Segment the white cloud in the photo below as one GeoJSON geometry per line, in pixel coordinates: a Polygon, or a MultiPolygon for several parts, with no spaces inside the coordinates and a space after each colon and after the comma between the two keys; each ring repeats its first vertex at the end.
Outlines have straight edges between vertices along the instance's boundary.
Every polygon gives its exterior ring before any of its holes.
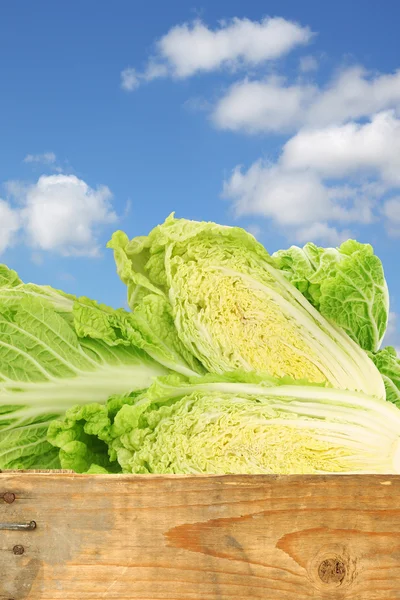
{"type": "Polygon", "coordinates": [[[308,226],[298,229],[296,236],[298,243],[306,243],[312,240],[321,240],[324,244],[328,244],[334,247],[338,246],[344,241],[350,237],[350,231],[346,230],[338,231],[337,228],[329,225],[325,222],[315,222],[308,226]]]}
{"type": "Polygon", "coordinates": [[[198,21],[191,25],[185,24],[172,28],[158,43],[160,55],[167,60],[175,76],[180,77],[188,77],[200,71],[213,71],[226,65],[230,66],[241,61],[251,65],[256,65],[269,60],[277,58],[287,53],[295,46],[308,43],[311,37],[310,30],[299,25],[281,18],[266,18],[259,22],[236,18],[214,31],[198,21]]]}
{"type": "Polygon", "coordinates": [[[13,243],[16,234],[20,227],[20,221],[18,212],[12,209],[9,203],[1,199],[0,200],[0,254],[4,252],[13,243]]]}
{"type": "Polygon", "coordinates": [[[246,171],[236,168],[229,179],[224,182],[223,197],[231,199],[236,217],[251,216],[260,216],[272,220],[288,238],[301,243],[311,241],[336,245],[352,236],[347,226],[352,223],[370,223],[373,219],[372,207],[373,199],[362,194],[363,185],[351,187],[346,186],[330,187],[316,174],[309,171],[299,172],[287,171],[279,164],[267,165],[258,160],[246,171]]]}
{"type": "Polygon", "coordinates": [[[262,216],[271,220],[287,235],[299,241],[316,240],[335,245],[350,235],[349,224],[368,224],[382,220],[390,236],[400,236],[400,91],[400,70],[388,74],[372,73],[359,66],[339,70],[324,87],[310,83],[302,74],[314,71],[319,65],[313,56],[303,56],[299,62],[299,75],[295,82],[276,76],[268,76],[261,80],[246,78],[233,84],[218,101],[211,112],[211,120],[217,128],[254,134],[267,133],[294,133],[283,147],[279,159],[274,163],[258,160],[246,170],[237,166],[224,184],[223,195],[231,200],[237,216],[262,216]]]}
{"type": "MultiPolygon", "coordinates": [[[[223,195],[232,201],[236,216],[259,215],[271,219],[287,234],[298,241],[318,240],[335,245],[350,235],[348,224],[370,224],[379,218],[379,199],[400,186],[400,122],[392,112],[385,112],[374,116],[368,124],[360,125],[354,123],[317,130],[302,130],[285,144],[279,159],[275,164],[259,160],[245,170],[237,166],[224,184],[223,195]],[[345,183],[343,178],[351,176],[345,183]]],[[[388,230],[392,235],[400,235],[400,196],[386,200],[380,211],[385,219],[388,230]]]]}
{"type": "Polygon", "coordinates": [[[400,110],[400,70],[392,74],[381,74],[373,77],[360,66],[347,69],[341,72],[323,89],[303,83],[288,85],[284,79],[275,78],[271,84],[271,78],[259,81],[246,80],[233,84],[215,106],[211,117],[218,128],[254,133],[294,130],[303,126],[314,127],[321,127],[333,124],[339,125],[355,119],[368,118],[371,114],[389,109],[400,110]]]}
{"type": "Polygon", "coordinates": [[[392,74],[380,74],[373,77],[361,66],[357,66],[342,71],[321,93],[318,99],[312,104],[306,118],[307,123],[320,126],[332,123],[340,123],[369,116],[374,113],[391,108],[400,107],[400,69],[392,74]]]}
{"type": "Polygon", "coordinates": [[[166,76],[168,75],[168,69],[166,65],[157,63],[151,59],[148,63],[146,71],[142,73],[138,72],[135,68],[129,67],[125,69],[121,72],[121,88],[127,91],[132,91],[138,88],[144,81],[148,82],[154,79],[166,76]]]}
{"type": "Polygon", "coordinates": [[[341,224],[362,221],[369,222],[371,215],[366,206],[359,210],[357,194],[357,190],[348,190],[345,194],[343,188],[328,188],[317,175],[311,172],[295,172],[287,171],[279,164],[270,164],[257,161],[246,172],[237,166],[229,180],[224,182],[223,196],[232,201],[236,216],[257,215],[270,219],[283,231],[298,242],[319,241],[336,245],[348,237],[351,233],[346,229],[338,229],[327,222],[333,220],[341,224]]]}
{"type": "Polygon", "coordinates": [[[140,86],[140,81],[139,77],[134,68],[129,67],[125,69],[121,72],[121,87],[127,91],[132,91],[140,86]]]}
{"type": "Polygon", "coordinates": [[[8,196],[12,197],[17,200],[23,197],[27,190],[27,186],[24,182],[16,180],[10,180],[5,182],[3,186],[5,189],[8,196]]]}
{"type": "Polygon", "coordinates": [[[24,223],[24,228],[31,245],[42,250],[53,250],[65,255],[79,255],[96,256],[99,251],[95,230],[99,225],[113,223],[118,219],[112,209],[110,201],[112,197],[110,190],[103,185],[94,190],[82,180],[72,175],[53,175],[40,177],[37,183],[28,188],[21,213],[24,223]]]}
{"type": "Polygon", "coordinates": [[[224,22],[217,28],[213,30],[199,20],[175,26],[157,42],[155,55],[150,58],[143,74],[129,68],[122,72],[122,82],[124,89],[134,90],[141,80],[147,81],[168,75],[175,78],[186,78],[201,72],[209,72],[225,68],[235,69],[245,65],[256,66],[268,61],[276,59],[290,52],[295,46],[308,44],[313,34],[308,27],[303,27],[296,23],[279,17],[267,18],[257,21],[236,18],[224,22]]]}
{"type": "Polygon", "coordinates": [[[65,256],[97,256],[99,252],[98,234],[100,226],[114,223],[118,218],[111,205],[112,194],[106,186],[99,186],[95,190],[82,180],[73,175],[52,175],[50,176],[41,176],[34,185],[25,185],[18,182],[8,182],[6,187],[9,194],[14,197],[16,208],[11,210],[11,206],[3,201],[0,204],[0,229],[1,233],[0,250],[4,250],[11,243],[13,235],[21,228],[20,235],[22,242],[36,250],[31,258],[37,262],[38,251],[52,251],[65,256]]]}
{"type": "Polygon", "coordinates": [[[385,202],[382,209],[382,213],[386,219],[386,226],[388,233],[394,237],[400,237],[400,196],[396,196],[391,198],[385,202]]]}
{"type": "Polygon", "coordinates": [[[184,102],[183,106],[189,111],[195,113],[209,111],[211,107],[211,103],[203,97],[199,96],[195,96],[190,98],[184,102]]]}
{"type": "Polygon", "coordinates": [[[271,131],[281,131],[292,130],[301,120],[306,108],[317,92],[317,87],[309,85],[297,85],[287,86],[283,85],[283,78],[271,77],[264,82],[244,80],[233,85],[228,92],[217,104],[212,114],[212,120],[218,128],[236,131],[241,130],[251,133],[271,131]]]}
{"type": "Polygon", "coordinates": [[[142,78],[146,81],[150,81],[157,78],[165,77],[169,74],[169,70],[167,65],[162,63],[157,62],[157,60],[152,58],[148,62],[147,67],[145,73],[142,74],[142,78]]]}
{"type": "Polygon", "coordinates": [[[54,164],[56,161],[56,155],[52,152],[45,152],[47,153],[37,154],[29,154],[25,156],[24,161],[26,163],[33,163],[50,164],[54,164]]]}
{"type": "Polygon", "coordinates": [[[299,63],[299,70],[303,73],[308,73],[314,71],[318,69],[318,62],[316,58],[314,56],[310,55],[306,55],[306,56],[301,57],[299,63]]]}
{"type": "Polygon", "coordinates": [[[245,173],[238,167],[234,170],[230,179],[224,185],[223,196],[230,198],[234,203],[236,216],[253,215],[260,215],[272,218],[281,226],[307,225],[311,220],[323,218],[330,203],[328,195],[326,190],[317,177],[310,173],[292,173],[283,171],[280,166],[257,161],[245,173]]]}
{"type": "Polygon", "coordinates": [[[298,171],[287,169],[279,163],[275,164],[268,163],[258,160],[245,172],[239,167],[235,168],[229,180],[224,183],[223,195],[231,199],[234,205],[236,215],[240,216],[257,214],[272,218],[281,226],[304,226],[330,218],[342,222],[357,222],[370,223],[372,219],[371,211],[362,185],[352,187],[343,185],[327,187],[319,175],[310,170],[298,171]]]}
{"type": "Polygon", "coordinates": [[[395,185],[400,184],[400,119],[396,118],[393,111],[386,111],[373,116],[369,123],[363,124],[351,123],[319,129],[306,129],[302,130],[285,144],[281,161],[286,168],[293,170],[311,169],[322,176],[339,178],[363,171],[379,175],[382,179],[395,185]]]}

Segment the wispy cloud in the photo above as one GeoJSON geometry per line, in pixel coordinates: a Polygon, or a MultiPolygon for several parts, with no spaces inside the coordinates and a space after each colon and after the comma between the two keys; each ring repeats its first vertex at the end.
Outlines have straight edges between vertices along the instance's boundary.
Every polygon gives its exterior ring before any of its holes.
{"type": "Polygon", "coordinates": [[[74,282],[76,281],[76,277],[70,273],[66,272],[61,272],[58,276],[58,278],[62,281],[70,282],[74,282]]]}
{"type": "Polygon", "coordinates": [[[389,316],[387,328],[384,339],[382,343],[382,347],[387,346],[392,346],[396,347],[397,354],[398,354],[400,358],[400,339],[399,320],[399,316],[395,311],[390,311],[389,316]]]}
{"type": "Polygon", "coordinates": [[[299,61],[299,68],[300,72],[305,73],[307,73],[315,71],[318,69],[318,61],[314,56],[310,55],[306,55],[306,56],[301,57],[299,61]]]}
{"type": "Polygon", "coordinates": [[[27,154],[24,159],[23,162],[28,163],[38,163],[46,165],[54,164],[56,161],[56,155],[52,152],[45,152],[47,153],[37,154],[27,154]]]}
{"type": "Polygon", "coordinates": [[[4,200],[0,199],[0,254],[13,244],[16,234],[20,227],[20,216],[17,210],[13,209],[10,203],[4,200]]]}
{"type": "Polygon", "coordinates": [[[304,27],[297,23],[278,17],[268,17],[258,21],[235,18],[229,21],[223,21],[217,29],[211,29],[200,20],[175,26],[155,44],[155,52],[142,71],[130,66],[121,72],[121,85],[126,90],[131,91],[137,88],[141,83],[162,77],[171,77],[177,79],[187,78],[200,73],[216,71],[224,68],[234,70],[250,66],[257,66],[269,61],[277,59],[288,53],[294,48],[309,43],[313,35],[309,27],[304,27]]]}
{"type": "Polygon", "coordinates": [[[191,112],[196,113],[203,112],[207,112],[211,109],[212,105],[206,98],[198,96],[190,98],[184,102],[184,108],[191,112]]]}
{"type": "Polygon", "coordinates": [[[386,228],[389,234],[394,237],[400,237],[400,196],[396,196],[387,200],[383,205],[382,209],[382,213],[386,221],[386,228]]]}
{"type": "Polygon", "coordinates": [[[62,173],[68,170],[68,161],[63,161],[64,163],[62,167],[54,152],[44,152],[46,153],[32,154],[27,154],[23,160],[24,164],[30,165],[37,171],[50,171],[58,173],[62,173]]]}
{"type": "Polygon", "coordinates": [[[121,86],[124,90],[128,91],[132,91],[137,88],[140,84],[140,79],[136,72],[134,68],[125,68],[121,73],[121,86]]]}

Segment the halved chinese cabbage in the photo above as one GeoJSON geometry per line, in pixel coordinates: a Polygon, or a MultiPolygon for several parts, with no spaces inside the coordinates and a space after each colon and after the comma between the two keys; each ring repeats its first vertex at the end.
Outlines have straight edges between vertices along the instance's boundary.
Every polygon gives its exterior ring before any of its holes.
{"type": "Polygon", "coordinates": [[[128,303],[133,312],[142,311],[143,302],[157,298],[171,315],[178,335],[189,352],[199,359],[209,372],[221,373],[236,369],[263,372],[279,377],[287,375],[295,379],[306,379],[313,382],[327,382],[336,388],[362,391],[368,394],[383,398],[385,393],[382,378],[367,354],[342,330],[323,317],[274,265],[274,261],[262,245],[252,236],[241,228],[222,226],[212,223],[175,219],[172,214],[163,224],[154,228],[147,237],[136,237],[130,241],[124,232],[115,232],[108,246],[113,249],[119,275],[128,288],[128,303]]]}
{"type": "Polygon", "coordinates": [[[113,399],[105,406],[93,405],[70,409],[62,421],[54,421],[49,428],[49,440],[60,449],[61,465],[81,472],[118,471],[137,473],[216,474],[249,474],[400,473],[400,410],[389,402],[354,392],[266,377],[236,372],[229,375],[187,379],[174,375],[156,380],[149,389],[136,397],[113,399]]]}

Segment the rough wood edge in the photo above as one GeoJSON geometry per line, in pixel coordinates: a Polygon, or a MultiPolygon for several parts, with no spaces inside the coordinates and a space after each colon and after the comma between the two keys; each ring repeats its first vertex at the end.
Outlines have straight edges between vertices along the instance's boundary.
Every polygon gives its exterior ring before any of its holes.
{"type": "Polygon", "coordinates": [[[305,475],[247,474],[134,474],[124,473],[112,474],[108,473],[104,474],[97,474],[77,473],[72,470],[61,470],[0,470],[0,479],[2,475],[22,475],[26,476],[45,475],[51,477],[65,476],[75,478],[99,480],[101,479],[114,480],[150,480],[154,479],[165,480],[219,480],[223,482],[266,482],[270,483],[274,481],[281,482],[317,482],[352,479],[356,478],[360,483],[368,481],[374,481],[389,484],[389,482],[400,482],[400,475],[386,474],[353,474],[343,473],[333,474],[305,475]]]}

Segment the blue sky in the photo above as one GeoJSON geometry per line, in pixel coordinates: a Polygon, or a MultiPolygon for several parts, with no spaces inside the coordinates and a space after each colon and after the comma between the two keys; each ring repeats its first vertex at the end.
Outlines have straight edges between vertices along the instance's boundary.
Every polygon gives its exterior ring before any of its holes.
{"type": "Polygon", "coordinates": [[[123,229],[131,236],[144,234],[174,210],[177,216],[248,227],[270,251],[311,240],[320,245],[336,245],[349,236],[372,244],[384,263],[392,301],[391,342],[400,344],[395,315],[400,311],[400,287],[396,256],[400,248],[400,79],[397,34],[400,4],[394,0],[381,4],[361,1],[328,3],[317,1],[190,2],[73,0],[62,2],[5,0],[0,7],[0,252],[0,261],[16,269],[24,280],[48,284],[119,307],[125,304],[125,289],[116,276],[112,255],[104,247],[114,229],[123,229]]]}

